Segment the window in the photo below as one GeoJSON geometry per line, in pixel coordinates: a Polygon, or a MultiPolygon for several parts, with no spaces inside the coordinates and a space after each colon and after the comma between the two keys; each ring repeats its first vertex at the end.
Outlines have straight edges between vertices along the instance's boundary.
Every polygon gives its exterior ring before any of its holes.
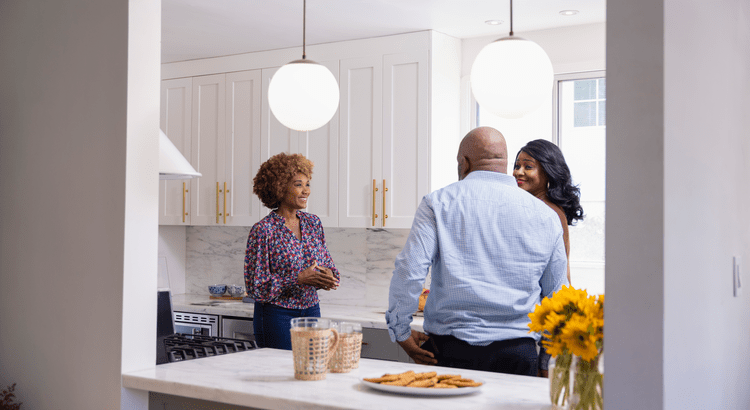
{"type": "Polygon", "coordinates": [[[603,72],[556,75],[553,96],[538,109],[522,118],[513,120],[499,118],[476,107],[476,126],[492,126],[501,131],[506,138],[509,158],[509,173],[512,172],[512,163],[521,147],[533,139],[546,139],[558,144],[572,173],[573,182],[581,189],[581,205],[584,210],[584,220],[569,228],[571,249],[570,258],[572,286],[586,290],[591,294],[604,294],[604,274],[605,258],[604,251],[605,169],[606,89],[606,80],[603,72]]]}
{"type": "Polygon", "coordinates": [[[573,94],[573,123],[574,127],[605,126],[606,117],[605,104],[606,82],[605,78],[597,79],[573,80],[566,81],[567,84],[572,82],[573,94]]]}

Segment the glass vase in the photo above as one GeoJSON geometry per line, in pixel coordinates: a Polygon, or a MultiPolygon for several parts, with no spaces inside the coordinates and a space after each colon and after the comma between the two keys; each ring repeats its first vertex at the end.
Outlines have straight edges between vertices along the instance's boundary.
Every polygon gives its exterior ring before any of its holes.
{"type": "Polygon", "coordinates": [[[573,356],[570,363],[568,379],[569,387],[569,395],[566,409],[573,410],[603,410],[603,366],[600,366],[603,361],[600,354],[590,361],[583,360],[578,356],[573,356]]]}
{"type": "Polygon", "coordinates": [[[550,359],[548,376],[550,381],[550,397],[551,403],[559,408],[567,408],[570,385],[570,375],[572,356],[564,353],[550,359]]]}

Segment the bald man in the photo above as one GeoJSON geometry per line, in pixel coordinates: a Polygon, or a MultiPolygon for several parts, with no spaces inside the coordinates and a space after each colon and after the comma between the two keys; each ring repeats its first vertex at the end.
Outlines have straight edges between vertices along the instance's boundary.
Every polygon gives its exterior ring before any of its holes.
{"type": "Polygon", "coordinates": [[[461,142],[457,156],[459,181],[425,196],[418,207],[406,245],[397,258],[390,286],[389,303],[386,319],[392,341],[396,341],[416,363],[534,376],[538,373],[536,343],[541,335],[529,332],[529,315],[544,296],[550,296],[566,283],[567,261],[559,218],[546,204],[519,188],[513,177],[507,174],[508,159],[505,139],[499,131],[489,127],[480,127],[469,132],[461,142]],[[431,268],[430,292],[424,311],[424,333],[412,330],[410,326],[425,279],[431,268]]]}

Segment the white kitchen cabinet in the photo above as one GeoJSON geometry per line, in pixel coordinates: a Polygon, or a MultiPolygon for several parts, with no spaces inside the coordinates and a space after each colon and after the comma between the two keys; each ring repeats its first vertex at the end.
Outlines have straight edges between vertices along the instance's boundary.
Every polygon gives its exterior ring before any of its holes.
{"type": "MultiPolygon", "coordinates": [[[[271,112],[267,97],[267,91],[271,79],[279,67],[262,69],[262,111],[260,147],[261,151],[261,163],[265,161],[272,156],[281,152],[302,154],[314,163],[313,174],[311,181],[311,193],[306,211],[317,215],[324,226],[338,226],[338,179],[339,115],[338,111],[327,124],[318,129],[306,132],[291,130],[280,123],[271,112]]],[[[332,72],[337,81],[339,80],[339,60],[320,62],[332,72]]],[[[263,206],[261,218],[271,211],[263,206]]]]}
{"type": "Polygon", "coordinates": [[[429,145],[428,121],[429,117],[428,52],[425,48],[402,53],[342,60],[341,65],[340,174],[339,227],[372,227],[409,228],[422,196],[428,193],[429,169],[428,159],[429,145]]]}
{"type": "Polygon", "coordinates": [[[340,134],[339,227],[374,227],[379,214],[378,207],[379,202],[374,181],[379,185],[382,173],[382,92],[382,59],[379,55],[352,59],[342,60],[340,64],[340,134]]]}
{"type": "Polygon", "coordinates": [[[428,122],[429,118],[428,65],[428,51],[423,49],[406,53],[386,55],[383,60],[383,178],[385,182],[381,191],[381,201],[385,203],[385,217],[381,218],[382,227],[403,228],[410,228],[417,208],[423,196],[429,193],[428,181],[429,169],[429,139],[428,122]]]}
{"type": "MultiPolygon", "coordinates": [[[[161,85],[161,100],[160,127],[185,158],[191,158],[192,79],[188,78],[164,80],[161,85]]],[[[159,211],[159,224],[166,225],[190,225],[190,180],[160,180],[159,211]]]]}
{"type": "Polygon", "coordinates": [[[179,120],[186,125],[174,130],[167,126],[167,130],[175,135],[172,141],[179,141],[185,148],[181,151],[197,171],[202,173],[202,177],[189,180],[162,181],[163,187],[160,197],[161,209],[160,224],[211,225],[249,226],[259,220],[261,210],[260,201],[252,192],[252,180],[260,164],[261,70],[238,72],[164,81],[162,87],[162,122],[168,125],[179,120]],[[183,182],[186,188],[185,211],[185,223],[176,211],[181,211],[183,182]],[[180,96],[187,102],[180,106],[180,96]]]}
{"type": "Polygon", "coordinates": [[[207,76],[193,77],[192,143],[192,155],[190,160],[193,167],[203,176],[191,180],[191,225],[215,225],[220,223],[221,198],[223,194],[223,185],[220,183],[226,180],[226,141],[225,130],[226,100],[225,96],[226,88],[226,76],[221,74],[207,76]]]}
{"type": "MultiPolygon", "coordinates": [[[[191,116],[182,130],[170,130],[169,136],[190,135],[189,158],[202,177],[189,184],[187,225],[212,225],[224,223],[224,213],[227,225],[250,226],[269,213],[252,192],[252,179],[263,161],[280,152],[301,153],[314,162],[311,194],[307,211],[319,216],[325,227],[377,228],[410,228],[415,211],[424,195],[451,182],[455,177],[455,153],[459,140],[460,40],[432,31],[401,35],[311,46],[308,54],[331,70],[340,86],[340,108],[330,122],[318,130],[307,132],[291,131],[276,120],[267,102],[268,85],[278,67],[298,57],[296,49],[279,50],[167,64],[162,67],[165,85],[174,78],[192,77],[188,109],[191,116]],[[227,197],[227,208],[224,212],[224,193],[227,197]]],[[[163,213],[173,215],[170,224],[182,223],[176,208],[182,203],[179,195],[162,205],[163,213]]],[[[171,189],[179,194],[181,186],[171,189]]]]}
{"type": "Polygon", "coordinates": [[[236,226],[250,226],[262,218],[260,200],[253,192],[253,179],[261,163],[261,70],[253,70],[226,74],[226,142],[224,146],[225,152],[225,177],[223,181],[219,180],[222,189],[225,182],[228,188],[221,196],[222,208],[219,213],[224,215],[220,219],[220,224],[236,226]]]}

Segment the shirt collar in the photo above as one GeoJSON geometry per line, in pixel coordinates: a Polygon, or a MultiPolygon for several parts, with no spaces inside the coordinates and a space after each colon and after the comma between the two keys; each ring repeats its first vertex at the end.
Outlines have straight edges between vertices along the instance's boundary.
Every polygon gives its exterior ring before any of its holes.
{"type": "MultiPolygon", "coordinates": [[[[272,215],[272,218],[276,221],[280,223],[285,223],[285,218],[277,213],[274,209],[273,211],[272,211],[268,214],[272,215]]],[[[296,210],[295,213],[297,217],[301,220],[302,220],[302,213],[300,210],[296,210]]]]}
{"type": "Polygon", "coordinates": [[[473,171],[466,176],[464,180],[472,179],[499,182],[505,185],[513,186],[517,187],[517,183],[514,177],[510,175],[498,172],[486,171],[481,171],[473,171]]]}

